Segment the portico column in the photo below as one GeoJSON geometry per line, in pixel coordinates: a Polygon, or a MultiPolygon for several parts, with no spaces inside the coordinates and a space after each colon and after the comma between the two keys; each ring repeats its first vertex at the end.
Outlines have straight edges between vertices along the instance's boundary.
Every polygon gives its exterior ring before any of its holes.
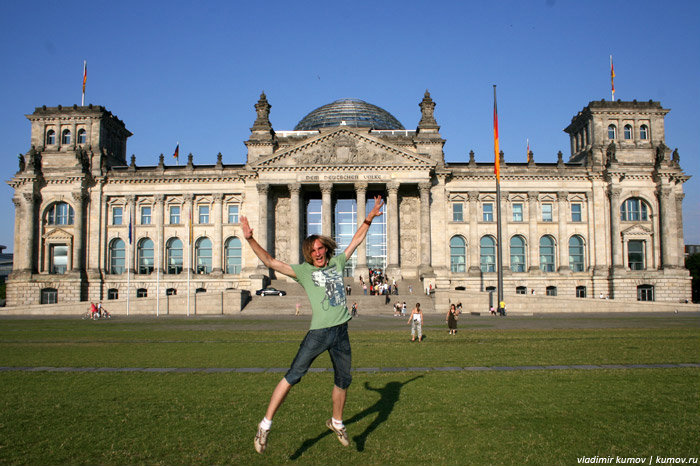
{"type": "Polygon", "coordinates": [[[399,246],[398,217],[398,196],[399,182],[391,182],[387,184],[388,195],[387,212],[388,217],[387,221],[388,237],[387,241],[388,257],[388,269],[398,269],[399,246]]]}
{"type": "Polygon", "coordinates": [[[136,199],[134,195],[125,196],[128,209],[126,240],[129,244],[129,253],[126,266],[127,266],[129,271],[133,274],[135,270],[136,241],[135,222],[135,211],[136,199]],[[129,227],[131,230],[131,242],[129,239],[129,227]]]}
{"type": "Polygon", "coordinates": [[[469,253],[469,270],[470,274],[480,274],[480,247],[478,233],[478,205],[479,191],[471,191],[468,193],[469,205],[469,245],[468,249],[469,253]]]}
{"type": "Polygon", "coordinates": [[[17,245],[15,251],[15,260],[13,260],[13,271],[18,271],[24,268],[23,260],[24,258],[20,255],[18,250],[22,243],[20,239],[21,237],[21,229],[19,219],[22,215],[22,203],[21,199],[17,197],[13,197],[12,199],[15,209],[14,236],[14,244],[17,245]]]}
{"type": "Polygon", "coordinates": [[[322,235],[330,237],[332,232],[332,200],[331,202],[332,186],[334,186],[330,183],[322,183],[320,186],[322,194],[322,235]]]}
{"type": "MultiPolygon", "coordinates": [[[[357,228],[359,228],[366,218],[366,193],[368,185],[367,183],[355,183],[357,211],[357,216],[356,220],[357,224],[357,228]]],[[[358,247],[356,253],[357,263],[356,270],[361,276],[367,268],[366,254],[367,256],[366,247],[366,241],[362,241],[358,247]]]]}
{"type": "Polygon", "coordinates": [[[620,209],[619,200],[621,192],[620,188],[611,188],[608,193],[610,205],[611,225],[611,242],[610,240],[612,267],[614,268],[623,266],[622,262],[621,249],[620,224],[620,209]]]}
{"type": "Polygon", "coordinates": [[[221,275],[223,272],[222,266],[223,232],[222,233],[223,224],[222,215],[223,193],[215,193],[213,196],[213,202],[212,223],[214,227],[212,258],[212,274],[221,275]]]}
{"type": "Polygon", "coordinates": [[[562,191],[558,193],[558,234],[559,265],[558,272],[569,272],[570,268],[568,258],[568,240],[567,217],[567,210],[568,192],[562,191]]]}
{"type": "Polygon", "coordinates": [[[82,191],[71,192],[75,204],[74,231],[74,235],[71,270],[75,272],[82,270],[83,260],[83,239],[84,211],[84,202],[85,196],[82,191]]]}
{"type": "Polygon", "coordinates": [[[431,183],[427,182],[423,182],[418,184],[420,199],[420,240],[421,244],[420,249],[420,263],[419,270],[421,274],[432,271],[431,262],[431,235],[430,196],[431,183]]]}
{"type": "Polygon", "coordinates": [[[35,223],[36,217],[35,213],[36,207],[36,195],[32,192],[23,194],[25,205],[25,230],[26,240],[25,245],[23,269],[30,273],[35,271],[34,257],[35,243],[35,223]]]}
{"type": "Polygon", "coordinates": [[[528,197],[528,232],[529,237],[528,242],[528,246],[529,266],[528,271],[531,272],[539,271],[540,267],[538,249],[539,239],[537,236],[537,231],[538,212],[537,205],[539,193],[533,191],[527,193],[528,197]]]}
{"type": "Polygon", "coordinates": [[[676,263],[678,267],[684,267],[684,244],[683,226],[682,203],[685,194],[681,193],[677,193],[675,196],[676,205],[675,218],[675,226],[677,241],[677,255],[677,263],[676,263]]]}
{"type": "Polygon", "coordinates": [[[164,243],[163,245],[164,238],[164,195],[160,194],[154,195],[155,209],[156,241],[156,246],[157,250],[155,259],[156,259],[155,265],[156,273],[164,274],[164,243]]]}
{"type": "MultiPolygon", "coordinates": [[[[269,185],[262,183],[256,186],[258,194],[258,201],[259,205],[258,210],[258,221],[257,230],[255,234],[257,238],[257,242],[266,250],[268,250],[267,237],[268,213],[268,197],[269,185]]],[[[257,260],[259,269],[267,269],[258,258],[257,260]]]]}
{"type": "Polygon", "coordinates": [[[290,200],[290,231],[290,262],[294,264],[301,262],[300,259],[300,197],[301,185],[298,183],[289,184],[290,200]]]}
{"type": "Polygon", "coordinates": [[[661,233],[662,266],[664,269],[675,268],[677,263],[675,247],[676,243],[673,227],[676,207],[673,192],[669,187],[661,187],[658,192],[659,204],[660,207],[661,233]]]}

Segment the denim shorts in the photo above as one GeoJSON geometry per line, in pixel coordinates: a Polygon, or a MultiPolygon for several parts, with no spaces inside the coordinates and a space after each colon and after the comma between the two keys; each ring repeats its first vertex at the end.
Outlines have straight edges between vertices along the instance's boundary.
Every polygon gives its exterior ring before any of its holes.
{"type": "Polygon", "coordinates": [[[325,351],[328,350],[334,369],[334,384],[341,389],[346,389],[350,386],[352,378],[351,373],[351,350],[348,332],[348,325],[345,323],[329,328],[310,330],[302,341],[290,368],[284,377],[290,385],[295,385],[306,374],[314,360],[325,351]]]}

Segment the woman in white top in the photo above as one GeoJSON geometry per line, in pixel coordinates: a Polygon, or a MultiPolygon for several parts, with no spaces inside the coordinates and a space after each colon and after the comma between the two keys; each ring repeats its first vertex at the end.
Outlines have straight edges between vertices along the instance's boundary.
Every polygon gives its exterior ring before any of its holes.
{"type": "Polygon", "coordinates": [[[407,323],[411,323],[411,341],[415,341],[416,330],[418,334],[418,341],[421,342],[422,340],[422,332],[423,316],[422,311],[420,307],[420,303],[416,303],[416,307],[413,309],[411,314],[407,323]]]}

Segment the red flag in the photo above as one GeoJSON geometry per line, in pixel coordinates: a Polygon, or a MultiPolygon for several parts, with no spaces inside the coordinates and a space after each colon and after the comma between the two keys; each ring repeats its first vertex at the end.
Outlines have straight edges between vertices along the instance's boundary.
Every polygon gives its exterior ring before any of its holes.
{"type": "Polygon", "coordinates": [[[175,159],[179,159],[179,143],[178,143],[174,152],[173,156],[175,159]]]}
{"type": "Polygon", "coordinates": [[[500,155],[499,146],[498,123],[497,109],[496,94],[496,87],[494,84],[494,111],[493,115],[494,121],[493,123],[494,127],[494,149],[495,157],[494,172],[496,176],[497,183],[500,183],[500,155]]]}
{"type": "Polygon", "coordinates": [[[84,94],[85,92],[87,76],[87,68],[86,61],[84,61],[84,72],[83,76],[82,93],[84,94]]]}

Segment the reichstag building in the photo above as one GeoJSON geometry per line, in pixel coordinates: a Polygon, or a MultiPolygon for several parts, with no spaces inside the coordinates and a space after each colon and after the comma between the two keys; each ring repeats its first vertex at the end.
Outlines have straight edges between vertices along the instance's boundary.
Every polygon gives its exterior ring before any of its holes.
{"type": "Polygon", "coordinates": [[[276,276],[261,264],[243,238],[238,216],[247,215],[258,239],[279,260],[301,263],[300,241],[312,232],[333,236],[344,249],[378,193],[386,199],[385,214],[374,220],[367,238],[347,266],[346,275],[355,281],[370,268],[383,269],[389,277],[422,281],[423,287],[483,291],[496,285],[496,204],[502,205],[504,293],[517,293],[675,302],[690,298],[690,276],[683,267],[682,200],[686,176],[679,165],[679,154],[665,145],[664,119],[668,111],[655,101],[592,101],[575,114],[566,128],[572,146],[566,161],[560,151],[557,163],[501,161],[501,199],[496,199],[494,163],[475,162],[445,163],[444,140],[435,116],[435,104],[427,90],[416,111],[418,127],[408,130],[386,110],[358,99],[341,99],[310,112],[291,130],[275,130],[270,123],[270,106],[264,92],[255,104],[245,164],[225,164],[220,154],[215,165],[195,165],[191,156],[179,166],[166,164],[162,155],[158,166],[137,166],[134,157],[127,161],[127,140],[132,134],[120,120],[102,106],[40,107],[27,116],[31,124],[30,149],[19,157],[19,170],[9,182],[15,193],[14,269],[7,283],[8,306],[149,297],[188,293],[188,275],[198,291],[255,290],[276,276]]]}

